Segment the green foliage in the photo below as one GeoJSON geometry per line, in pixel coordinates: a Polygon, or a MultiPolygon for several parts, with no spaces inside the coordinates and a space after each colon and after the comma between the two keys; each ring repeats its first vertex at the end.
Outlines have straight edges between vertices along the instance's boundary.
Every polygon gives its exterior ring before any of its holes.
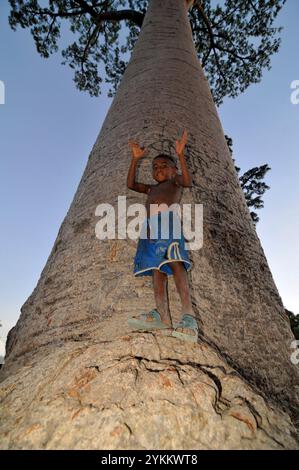
{"type": "MultiPolygon", "coordinates": [[[[271,169],[268,164],[264,164],[264,165],[250,169],[241,176],[239,178],[245,197],[247,205],[250,208],[260,209],[264,207],[264,203],[262,199],[262,195],[270,188],[264,181],[262,181],[266,173],[271,169]]],[[[254,223],[256,224],[259,220],[258,216],[253,210],[250,213],[254,223]]]]}
{"type": "Polygon", "coordinates": [[[297,340],[299,340],[299,316],[298,314],[296,315],[292,312],[286,309],[285,310],[285,311],[289,318],[291,328],[294,335],[297,340]]]}
{"type": "MultiPolygon", "coordinates": [[[[99,71],[102,63],[106,72],[105,81],[111,84],[109,96],[114,95],[127,64],[129,52],[134,48],[149,1],[148,0],[9,0],[11,7],[9,19],[10,26],[14,29],[19,26],[30,30],[39,54],[46,58],[58,51],[62,22],[68,23],[69,29],[74,35],[74,41],[62,51],[63,63],[74,69],[74,80],[78,88],[88,92],[93,96],[99,96],[103,79],[99,71]]],[[[189,17],[196,50],[206,72],[216,104],[220,104],[225,96],[235,97],[246,89],[250,84],[260,82],[264,68],[270,69],[270,56],[278,50],[280,43],[279,34],[282,28],[274,27],[274,21],[286,0],[225,0],[216,5],[212,0],[196,1],[189,13],[189,17]]]]}
{"type": "Polygon", "coordinates": [[[220,104],[225,96],[235,97],[242,92],[252,83],[260,82],[264,68],[270,69],[270,59],[272,54],[278,51],[280,44],[279,34],[283,28],[274,27],[274,21],[286,0],[225,0],[223,6],[217,5],[213,7],[211,0],[204,0],[200,2],[208,21],[204,21],[204,15],[200,12],[199,8],[193,7],[190,13],[193,35],[197,50],[209,80],[216,103],[220,104]]]}
{"type": "MultiPolygon", "coordinates": [[[[238,173],[240,184],[245,196],[246,203],[249,208],[260,209],[264,207],[264,203],[262,199],[263,194],[270,188],[263,180],[267,172],[271,169],[267,163],[258,167],[255,167],[246,171],[243,175],[239,176],[240,168],[235,165],[236,172],[238,173]]],[[[250,214],[255,226],[260,219],[256,212],[251,210],[250,214]]],[[[226,135],[225,137],[227,142],[228,147],[232,157],[233,153],[232,147],[233,143],[231,138],[226,135]]],[[[233,159],[234,163],[236,161],[233,159]]]]}

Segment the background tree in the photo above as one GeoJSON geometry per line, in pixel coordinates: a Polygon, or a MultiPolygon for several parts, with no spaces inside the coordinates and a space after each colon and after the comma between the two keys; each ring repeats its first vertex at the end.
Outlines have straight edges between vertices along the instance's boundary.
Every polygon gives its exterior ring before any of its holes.
{"type": "MultiPolygon", "coordinates": [[[[246,171],[243,175],[239,176],[241,187],[244,193],[246,202],[249,209],[251,208],[260,209],[264,207],[264,202],[262,199],[263,194],[270,188],[263,180],[267,172],[271,169],[267,163],[258,167],[254,167],[246,171]]],[[[255,225],[260,219],[256,212],[250,210],[250,214],[255,225]]],[[[232,138],[225,136],[231,154],[233,157],[233,152],[232,148],[233,142],[232,138]]],[[[239,175],[240,168],[235,165],[235,169],[239,175]]],[[[234,163],[235,161],[234,157],[233,159],[234,163]]]]}
{"type": "Polygon", "coordinates": [[[299,314],[297,314],[297,315],[290,311],[286,309],[285,310],[289,318],[291,327],[291,328],[296,339],[299,340],[299,314]]]}
{"type": "MultiPolygon", "coordinates": [[[[103,78],[100,73],[100,67],[104,65],[106,82],[110,83],[109,96],[113,96],[126,67],[129,57],[138,37],[149,1],[143,0],[48,0],[48,6],[38,0],[9,0],[11,5],[9,20],[10,25],[14,30],[18,26],[29,29],[35,42],[37,50],[41,56],[47,58],[51,54],[58,51],[63,22],[67,24],[75,40],[62,50],[63,62],[74,69],[74,81],[80,90],[88,91],[92,96],[98,96],[101,92],[101,85],[103,78]]],[[[252,83],[256,83],[261,80],[263,69],[270,69],[270,59],[272,54],[278,51],[280,43],[279,34],[282,28],[274,26],[274,21],[286,0],[225,0],[221,5],[211,0],[195,0],[189,12],[189,18],[196,50],[209,81],[215,102],[219,105],[225,96],[235,97],[242,92],[252,83]]]]}

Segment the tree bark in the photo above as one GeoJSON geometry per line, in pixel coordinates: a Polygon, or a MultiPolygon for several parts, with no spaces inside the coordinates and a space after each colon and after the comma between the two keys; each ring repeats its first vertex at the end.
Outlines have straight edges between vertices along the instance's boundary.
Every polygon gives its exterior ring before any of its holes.
{"type": "MultiPolygon", "coordinates": [[[[188,131],[187,163],[193,175],[193,187],[184,190],[183,202],[202,203],[204,212],[204,241],[202,250],[190,252],[194,267],[190,273],[193,306],[202,326],[202,342],[218,352],[235,370],[263,396],[277,404],[294,418],[298,400],[296,389],[298,382],[298,369],[290,361],[293,337],[285,311],[249,213],[227,145],[210,89],[196,54],[185,3],[180,0],[151,0],[143,24],[139,38],[118,90],[88,160],[87,165],[69,210],[61,226],[54,245],[36,287],[21,309],[21,316],[8,337],[6,359],[2,374],[3,379],[15,373],[33,356],[39,358],[48,347],[54,352],[59,347],[67,348],[75,341],[94,341],[97,336],[103,342],[118,341],[122,334],[130,332],[127,323],[128,317],[150,309],[155,305],[150,279],[134,278],[132,273],[136,242],[129,239],[101,241],[95,237],[95,210],[98,204],[108,202],[117,206],[118,195],[127,195],[127,205],[137,202],[145,202],[145,196],[126,189],[126,176],[130,160],[129,139],[133,139],[149,148],[151,157],[142,162],[139,179],[150,183],[150,160],[161,151],[175,155],[175,140],[185,127],[188,131]]],[[[175,322],[179,316],[179,303],[172,278],[170,284],[171,310],[175,322]]]]}

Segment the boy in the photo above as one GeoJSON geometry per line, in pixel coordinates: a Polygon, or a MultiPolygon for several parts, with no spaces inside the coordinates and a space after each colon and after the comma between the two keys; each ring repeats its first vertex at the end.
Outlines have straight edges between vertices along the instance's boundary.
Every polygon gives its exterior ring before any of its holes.
{"type": "Polygon", "coordinates": [[[172,324],[169,310],[167,290],[167,275],[174,275],[174,279],[182,304],[182,318],[172,335],[196,343],[198,335],[198,328],[197,323],[193,316],[193,312],[188,283],[187,270],[191,269],[191,264],[188,253],[185,249],[183,235],[179,236],[176,230],[178,223],[181,227],[179,216],[173,211],[169,210],[169,206],[180,201],[184,187],[191,187],[192,180],[185,161],[184,150],[187,140],[187,133],[185,129],[182,138],[176,142],[176,150],[182,167],[182,175],[178,174],[175,160],[169,155],[161,154],[155,157],[152,164],[152,174],[157,184],[153,185],[142,183],[135,181],[136,168],[139,160],[144,156],[146,149],[141,149],[138,144],[128,141],[132,152],[132,159],[127,178],[127,187],[132,190],[147,194],[146,208],[147,218],[141,232],[144,236],[139,239],[135,260],[134,276],[152,275],[154,292],[156,304],[156,309],[141,315],[137,318],[131,317],[128,323],[140,329],[153,328],[171,328],[172,324]],[[169,220],[169,235],[165,237],[165,219],[162,211],[168,212],[169,220]],[[154,237],[152,231],[153,227],[159,230],[154,237]],[[165,205],[158,208],[159,204],[165,205]]]}

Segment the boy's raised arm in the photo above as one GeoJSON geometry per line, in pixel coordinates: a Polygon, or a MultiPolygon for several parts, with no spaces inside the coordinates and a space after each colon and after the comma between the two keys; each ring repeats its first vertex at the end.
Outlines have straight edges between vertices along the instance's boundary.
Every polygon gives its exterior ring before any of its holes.
{"type": "Polygon", "coordinates": [[[177,141],[176,142],[176,151],[179,157],[180,163],[181,163],[182,175],[176,175],[176,180],[181,186],[186,187],[191,187],[192,185],[192,178],[187,166],[184,153],[184,149],[187,141],[187,132],[185,129],[181,140],[177,141]]]}
{"type": "Polygon", "coordinates": [[[129,145],[131,149],[132,153],[132,158],[129,169],[127,177],[127,186],[128,188],[138,192],[144,193],[148,193],[149,189],[150,189],[150,185],[137,182],[135,180],[136,171],[138,162],[144,155],[146,151],[146,149],[141,149],[138,144],[131,141],[129,141],[129,145]]]}

